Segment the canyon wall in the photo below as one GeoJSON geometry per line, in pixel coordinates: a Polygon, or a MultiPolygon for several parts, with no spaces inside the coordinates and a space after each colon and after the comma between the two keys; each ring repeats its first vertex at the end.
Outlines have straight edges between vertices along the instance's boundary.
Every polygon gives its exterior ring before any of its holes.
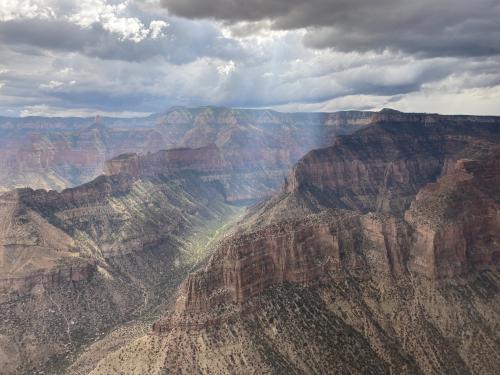
{"type": "Polygon", "coordinates": [[[455,277],[499,265],[499,225],[500,169],[497,138],[500,134],[500,128],[482,124],[452,124],[437,126],[419,122],[404,123],[384,122],[339,139],[332,147],[311,152],[302,158],[292,170],[282,193],[263,204],[264,209],[253,209],[246,219],[243,233],[222,244],[219,255],[214,256],[207,268],[188,277],[180,293],[178,304],[180,310],[209,310],[225,296],[227,302],[240,304],[273,285],[289,282],[300,283],[320,281],[322,277],[346,276],[361,269],[368,275],[379,272],[395,276],[409,271],[431,278],[455,277]],[[295,204],[321,212],[312,218],[304,214],[307,209],[297,212],[294,207],[282,204],[293,200],[295,204]],[[295,222],[287,223],[286,213],[297,218],[295,222]],[[466,154],[475,159],[459,159],[466,154]],[[262,216],[275,219],[263,220],[262,216]]]}
{"type": "Polygon", "coordinates": [[[287,179],[286,190],[290,192],[297,190],[317,190],[332,206],[368,211],[401,213],[408,208],[416,193],[426,184],[437,179],[446,168],[459,158],[482,152],[497,141],[499,123],[484,121],[466,121],[460,118],[454,118],[450,121],[439,116],[408,115],[406,120],[400,121],[406,116],[397,112],[393,118],[390,110],[391,116],[384,115],[378,124],[355,134],[355,136],[340,136],[331,147],[311,151],[294,166],[287,179]]]}
{"type": "Polygon", "coordinates": [[[101,174],[106,160],[128,153],[144,154],[179,147],[199,148],[215,144],[225,151],[226,158],[245,168],[247,174],[240,176],[248,183],[257,180],[256,186],[236,192],[235,199],[244,200],[263,196],[279,186],[286,169],[310,149],[328,143],[336,134],[351,132],[367,124],[372,114],[360,112],[337,114],[283,114],[272,111],[244,110],[210,107],[189,109],[185,108],[174,108],[164,113],[142,118],[123,119],[99,117],[94,118],[45,118],[39,117],[15,118],[0,118],[0,176],[3,182],[0,187],[4,191],[12,188],[29,186],[39,188],[60,190],[87,182],[101,174]],[[264,195],[257,194],[264,187],[264,195]],[[268,171],[263,174],[260,169],[268,171]]]}
{"type": "MultiPolygon", "coordinates": [[[[198,368],[205,374],[226,373],[244,373],[246,367],[265,374],[283,370],[301,373],[347,371],[355,373],[383,373],[389,370],[401,373],[467,372],[492,374],[500,361],[496,353],[497,341],[499,289],[498,268],[500,261],[499,181],[500,169],[498,147],[500,128],[498,123],[466,121],[438,124],[415,115],[402,122],[384,121],[351,135],[343,136],[331,147],[309,153],[293,168],[282,192],[252,208],[232,236],[221,241],[207,265],[186,278],[179,291],[175,309],[153,325],[151,335],[118,351],[122,369],[144,368],[143,355],[156,370],[189,373],[198,368]],[[375,351],[352,368],[352,360],[316,360],[318,352],[342,357],[368,349],[375,351]],[[472,341],[461,337],[465,325],[468,337],[480,337],[492,347],[471,348],[472,341]],[[349,337],[357,343],[332,341],[324,347],[324,332],[332,332],[333,337],[349,337]],[[366,368],[380,360],[380,368],[366,368]],[[206,359],[220,350],[214,361],[206,359]],[[263,353],[272,353],[271,360],[263,353]]],[[[114,354],[97,365],[96,373],[107,374],[117,363],[114,354]]]]}

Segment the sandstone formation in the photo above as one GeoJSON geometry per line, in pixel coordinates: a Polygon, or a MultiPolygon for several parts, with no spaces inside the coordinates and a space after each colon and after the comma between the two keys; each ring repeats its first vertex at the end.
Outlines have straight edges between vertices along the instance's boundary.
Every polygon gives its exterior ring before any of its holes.
{"type": "Polygon", "coordinates": [[[145,155],[131,154],[125,154],[106,162],[105,174],[110,175],[114,175],[122,173],[130,175],[137,178],[175,172],[175,171],[190,170],[205,173],[219,173],[227,167],[224,164],[220,150],[214,145],[210,145],[196,149],[183,148],[163,150],[153,154],[149,153],[145,155]]]}
{"type": "Polygon", "coordinates": [[[151,173],[155,170],[190,168],[203,174],[203,179],[207,181],[219,181],[224,187],[227,200],[232,202],[257,200],[270,195],[279,189],[288,168],[306,152],[316,147],[329,144],[338,134],[349,133],[370,124],[374,114],[368,112],[348,112],[332,114],[285,114],[272,111],[246,110],[208,107],[196,109],[174,108],[162,116],[157,117],[157,129],[164,135],[164,139],[179,139],[178,144],[185,147],[144,155],[122,155],[108,162],[105,170],[110,174],[134,168],[138,162],[143,173],[151,173]],[[195,154],[204,159],[196,161],[195,154]]]}
{"type": "Polygon", "coordinates": [[[410,265],[414,271],[424,273],[432,277],[451,277],[467,274],[474,270],[487,269],[500,263],[500,187],[500,154],[497,149],[483,160],[462,159],[453,164],[446,173],[435,183],[429,184],[419,192],[405,216],[406,221],[412,225],[415,230],[415,245],[410,265]]]}
{"type": "Polygon", "coordinates": [[[375,204],[387,210],[395,209],[379,198],[367,197],[368,189],[384,189],[379,193],[386,197],[397,187],[402,201],[393,203],[405,207],[419,188],[418,181],[426,182],[439,174],[447,156],[458,155],[462,146],[471,142],[476,130],[487,136],[489,128],[499,125],[497,119],[488,117],[448,116],[417,114],[406,114],[386,109],[379,113],[351,111],[328,114],[286,114],[270,111],[256,111],[203,108],[191,110],[174,109],[165,116],[158,119],[158,127],[164,131],[175,131],[186,147],[146,154],[125,154],[108,161],[105,169],[107,174],[125,173],[149,175],[167,170],[177,170],[190,169],[198,172],[205,181],[217,181],[222,184],[227,200],[231,202],[255,200],[271,195],[281,186],[290,166],[311,149],[336,142],[336,148],[313,151],[300,162],[308,165],[305,169],[311,173],[301,176],[292,174],[289,179],[290,188],[294,189],[302,177],[305,182],[321,188],[328,188],[345,198],[347,206],[367,204],[359,201],[368,199],[371,205],[375,204]],[[336,156],[344,166],[348,158],[352,165],[341,171],[334,160],[324,169],[320,160],[327,160],[341,148],[345,154],[336,156]],[[342,136],[362,127],[374,124],[382,124],[375,130],[367,131],[353,143],[350,137],[342,136]],[[342,185],[346,181],[353,182],[358,185],[356,189],[342,185]],[[456,136],[445,131],[451,126],[460,136],[456,136]],[[362,165],[361,159],[380,165],[362,165]],[[408,128],[404,133],[393,132],[401,127],[408,128]],[[385,185],[384,179],[399,187],[385,185]],[[419,158],[433,157],[426,163],[419,158]],[[346,194],[345,187],[350,191],[351,198],[346,194]],[[408,197],[402,197],[404,188],[408,197]],[[336,175],[332,177],[331,170],[335,170],[336,175]],[[372,145],[365,149],[366,142],[372,145]],[[190,126],[195,128],[185,131],[190,126]]]}
{"type": "Polygon", "coordinates": [[[288,177],[286,190],[290,192],[296,190],[320,190],[325,199],[335,206],[374,212],[403,212],[420,188],[440,175],[445,167],[460,158],[482,152],[498,140],[491,138],[492,134],[497,135],[498,123],[468,121],[455,118],[451,121],[441,117],[429,116],[409,115],[407,120],[400,121],[401,114],[397,113],[395,120],[391,117],[381,120],[378,126],[371,127],[352,136],[342,136],[337,139],[332,147],[311,151],[294,166],[288,177]]]}
{"type": "Polygon", "coordinates": [[[151,334],[132,343],[101,361],[92,374],[128,373],[231,374],[401,373],[416,374],[466,373],[494,374],[500,366],[500,278],[498,272],[500,244],[498,150],[500,127],[498,120],[401,114],[393,111],[382,111],[375,125],[338,139],[332,147],[310,152],[292,169],[282,192],[252,208],[233,235],[223,240],[205,267],[187,277],[180,288],[175,309],[154,324],[151,334]]]}

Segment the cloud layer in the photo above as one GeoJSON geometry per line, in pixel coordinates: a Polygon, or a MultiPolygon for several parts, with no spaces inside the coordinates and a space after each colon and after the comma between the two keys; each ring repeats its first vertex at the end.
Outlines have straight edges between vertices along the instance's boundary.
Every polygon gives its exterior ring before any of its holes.
{"type": "Polygon", "coordinates": [[[496,55],[500,53],[500,2],[496,0],[418,0],[311,0],[307,1],[289,0],[162,0],[162,4],[174,14],[193,19],[211,18],[233,23],[244,21],[270,20],[273,28],[287,30],[306,28],[307,32],[304,40],[306,45],[316,48],[332,47],[341,51],[360,51],[389,49],[432,56],[481,56],[496,55]]]}
{"type": "Polygon", "coordinates": [[[77,0],[0,0],[0,115],[108,113],[129,115],[162,111],[173,105],[221,105],[247,107],[271,107],[284,110],[316,110],[375,109],[387,106],[409,111],[413,110],[452,113],[457,111],[482,114],[500,114],[500,33],[500,0],[478,0],[473,3],[462,0],[419,1],[399,0],[313,0],[306,2],[294,0],[165,0],[77,0]]]}

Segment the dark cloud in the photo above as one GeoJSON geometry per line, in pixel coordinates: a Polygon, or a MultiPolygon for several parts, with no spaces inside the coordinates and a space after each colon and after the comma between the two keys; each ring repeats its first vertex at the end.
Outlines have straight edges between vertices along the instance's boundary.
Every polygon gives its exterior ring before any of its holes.
{"type": "Polygon", "coordinates": [[[172,63],[179,64],[189,62],[201,57],[217,57],[223,59],[230,59],[241,55],[243,51],[236,41],[222,37],[219,30],[213,25],[207,22],[192,22],[180,19],[169,21],[168,33],[165,37],[156,39],[148,38],[137,43],[131,40],[121,40],[111,33],[103,29],[102,25],[96,23],[87,28],[83,28],[73,23],[63,20],[29,19],[19,19],[6,22],[0,22],[0,42],[5,45],[20,46],[31,46],[44,50],[51,50],[77,52],[87,56],[113,60],[120,60],[141,62],[159,56],[172,63]]]}
{"type": "Polygon", "coordinates": [[[306,45],[315,48],[333,47],[341,51],[360,51],[389,49],[428,56],[484,56],[500,54],[500,0],[377,0],[312,0],[306,1],[290,0],[162,0],[162,4],[172,13],[183,17],[200,19],[205,18],[216,19],[231,23],[242,21],[271,20],[273,28],[287,30],[307,27],[308,32],[304,40],[306,45]]]}
{"type": "Polygon", "coordinates": [[[379,108],[391,102],[403,109],[450,112],[467,110],[472,113],[498,113],[500,74],[499,0],[418,0],[209,0],[163,0],[168,12],[149,0],[45,0],[48,5],[58,3],[53,16],[26,16],[17,11],[0,21],[0,113],[90,113],[94,110],[120,112],[157,112],[173,105],[221,105],[243,107],[273,107],[286,110],[322,110],[379,108]],[[155,22],[162,25],[161,34],[153,33],[155,22]],[[96,4],[102,8],[96,13],[96,4]]]}

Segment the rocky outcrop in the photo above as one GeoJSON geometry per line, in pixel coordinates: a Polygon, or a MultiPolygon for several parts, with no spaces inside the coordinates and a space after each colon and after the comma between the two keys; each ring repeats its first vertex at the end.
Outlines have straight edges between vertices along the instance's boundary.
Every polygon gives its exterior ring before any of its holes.
{"type": "Polygon", "coordinates": [[[332,113],[281,113],[269,110],[250,110],[210,107],[190,108],[176,107],[164,113],[145,118],[129,119],[98,118],[94,119],[60,118],[28,118],[18,119],[0,118],[0,177],[2,190],[25,186],[60,190],[90,181],[102,173],[106,160],[125,154],[134,153],[145,155],[150,152],[175,148],[201,148],[214,144],[218,147],[230,167],[240,171],[237,175],[224,173],[216,177],[228,187],[227,197],[234,201],[254,200],[268,196],[279,189],[289,168],[310,150],[331,145],[338,135],[349,134],[364,127],[383,122],[436,125],[449,124],[464,125],[478,123],[493,125],[499,120],[493,117],[445,116],[418,114],[407,114],[390,110],[371,112],[352,111],[332,113]]]}
{"type": "MultiPolygon", "coordinates": [[[[303,218],[266,226],[256,231],[231,238],[220,245],[221,253],[213,258],[207,268],[189,276],[181,289],[177,303],[178,312],[207,312],[219,305],[228,303],[243,304],[272,286],[288,283],[308,284],[312,283],[321,284],[322,280],[345,278],[351,275],[367,276],[379,273],[397,277],[412,272],[434,279],[462,276],[486,269],[494,268],[500,264],[500,228],[498,199],[500,195],[499,187],[500,165],[493,154],[486,160],[461,160],[435,183],[427,184],[418,194],[403,218],[334,209],[303,218]]],[[[161,324],[155,327],[162,332],[161,324]]]]}
{"type": "Polygon", "coordinates": [[[96,271],[96,263],[93,262],[82,265],[78,265],[66,267],[60,267],[50,270],[47,272],[40,271],[32,273],[28,275],[8,278],[2,277],[0,280],[0,300],[3,299],[1,295],[10,294],[26,295],[37,287],[42,287],[48,289],[55,289],[58,287],[89,280],[93,276],[96,271]]]}
{"type": "MultiPolygon", "coordinates": [[[[333,147],[309,153],[294,167],[282,193],[265,204],[263,209],[255,210],[245,220],[248,224],[242,233],[222,243],[218,252],[205,269],[189,276],[181,289],[177,303],[178,313],[208,312],[221,304],[243,304],[272,286],[287,283],[320,283],[322,279],[347,277],[361,270],[361,274],[369,275],[380,273],[397,277],[412,272],[431,278],[455,277],[497,265],[499,256],[498,182],[499,170],[497,145],[493,142],[500,128],[468,123],[463,126],[455,123],[442,126],[428,125],[416,114],[407,124],[384,122],[349,136],[341,137],[333,147]],[[465,153],[477,158],[473,160],[456,159],[465,153]],[[311,209],[321,213],[304,217],[304,213],[311,209]],[[293,206],[282,202],[291,202],[290,196],[295,197],[293,206]],[[294,206],[310,207],[298,211],[294,206]],[[290,222],[286,213],[291,217],[297,217],[290,222]],[[262,220],[262,216],[275,220],[262,220]]],[[[389,116],[405,116],[390,111],[389,116]]]]}
{"type": "Polygon", "coordinates": [[[138,179],[126,174],[110,176],[102,176],[87,184],[60,192],[26,189],[20,189],[1,195],[0,208],[3,214],[0,223],[3,229],[1,233],[2,266],[3,274],[17,276],[33,272],[39,269],[49,269],[62,261],[74,261],[125,254],[160,245],[172,234],[180,233],[184,227],[189,227],[192,216],[212,216],[211,207],[220,207],[224,210],[223,198],[214,187],[201,181],[195,175],[188,173],[171,173],[160,176],[138,179]]]}
{"type": "MultiPolygon", "coordinates": [[[[136,153],[147,159],[147,153],[162,150],[177,149],[175,151],[159,154],[158,159],[184,157],[188,154],[184,148],[196,149],[216,145],[222,153],[231,171],[238,170],[237,176],[225,170],[215,177],[228,188],[227,198],[234,201],[255,200],[269,195],[278,189],[288,168],[306,152],[314,148],[329,144],[337,134],[349,133],[369,123],[372,114],[368,112],[344,112],[336,114],[285,114],[272,111],[245,110],[209,107],[190,109],[177,107],[163,114],[140,119],[126,119],[98,118],[94,119],[32,118],[16,119],[0,118],[0,176],[4,184],[0,186],[4,190],[25,186],[60,190],[90,181],[103,172],[106,160],[125,154],[136,153]]],[[[113,161],[118,168],[120,157],[113,161]]]]}
{"type": "Polygon", "coordinates": [[[51,129],[51,122],[46,119],[43,127],[35,127],[27,121],[19,123],[17,128],[11,129],[0,121],[0,175],[3,181],[2,188],[7,189],[29,186],[36,188],[55,189],[60,190],[90,181],[102,173],[104,162],[109,158],[127,152],[141,152],[156,151],[165,147],[162,135],[153,128],[138,128],[124,129],[104,125],[100,119],[94,125],[90,119],[83,119],[66,122],[60,123],[55,118],[51,129]]]}
{"type": "MultiPolygon", "coordinates": [[[[353,135],[343,136],[331,147],[309,153],[293,169],[282,192],[251,209],[234,232],[219,243],[204,268],[189,275],[180,288],[174,310],[155,323],[150,334],[107,358],[96,367],[95,374],[130,373],[230,374],[323,373],[493,373],[500,363],[498,343],[498,309],[500,284],[496,267],[498,243],[498,172],[494,150],[498,137],[498,120],[399,113],[388,109],[378,114],[337,115],[329,119],[337,134],[343,121],[361,125],[377,122],[353,135]],[[460,200],[439,198],[459,193],[460,200]]],[[[228,209],[218,187],[222,182],[226,195],[242,199],[234,181],[247,173],[249,181],[256,181],[256,168],[267,164],[266,172],[278,173],[292,154],[285,151],[294,147],[293,133],[268,143],[265,127],[279,126],[285,117],[271,111],[259,111],[258,136],[248,137],[240,123],[255,121],[236,111],[205,109],[194,112],[181,110],[170,117],[179,133],[192,122],[214,146],[195,149],[184,148],[147,155],[126,155],[109,163],[110,173],[87,186],[58,193],[27,190],[17,191],[24,211],[41,216],[46,222],[67,234],[78,254],[89,254],[99,261],[89,283],[106,279],[102,286],[119,281],[121,293],[98,293],[100,305],[110,300],[123,311],[128,311],[120,272],[109,272],[106,265],[123,257],[133,259],[127,270],[144,269],[143,278],[159,277],[147,285],[156,285],[152,298],[163,290],[162,273],[169,274],[179,254],[163,259],[184,238],[186,229],[224,213],[228,209]],[[165,249],[150,259],[146,258],[159,248],[165,249]],[[136,254],[149,260],[145,268],[136,254]],[[255,154],[250,154],[251,145],[257,145],[255,154]]],[[[321,117],[326,121],[327,114],[299,115],[304,124],[321,117]]],[[[186,138],[194,148],[200,139],[186,131],[186,138]]],[[[133,300],[143,300],[141,287],[133,300]]],[[[159,122],[158,128],[170,125],[159,122]]]]}
{"type": "Polygon", "coordinates": [[[323,213],[268,226],[257,231],[230,238],[219,246],[224,252],[213,258],[205,270],[189,275],[182,287],[177,302],[177,311],[190,313],[197,312],[207,312],[221,304],[233,303],[241,305],[273,286],[285,283],[318,284],[326,283],[332,278],[340,279],[355,273],[364,274],[380,272],[399,276],[405,271],[410,241],[410,233],[404,224],[394,219],[378,217],[371,214],[361,215],[347,211],[329,211],[323,213]]]}
{"type": "Polygon", "coordinates": [[[336,192],[343,197],[345,206],[371,210],[375,207],[386,211],[406,209],[410,201],[418,189],[429,180],[437,177],[452,155],[459,154],[465,145],[469,145],[476,136],[471,128],[487,134],[489,128],[499,121],[494,118],[454,117],[420,114],[407,114],[386,109],[379,113],[354,111],[329,114],[286,114],[270,111],[251,111],[220,108],[201,108],[197,109],[174,109],[158,121],[158,128],[163,131],[180,126],[190,126],[194,127],[182,135],[182,144],[190,147],[144,155],[123,155],[107,162],[107,174],[122,172],[133,174],[148,173],[169,169],[193,169],[202,174],[207,181],[218,181],[224,186],[227,199],[232,202],[259,199],[273,194],[281,186],[289,167],[310,149],[330,144],[340,136],[333,148],[313,151],[306,157],[302,159],[287,181],[291,191],[302,183],[336,192]],[[379,124],[375,130],[367,129],[354,139],[344,135],[372,124],[379,124]],[[400,201],[387,201],[390,194],[400,197],[400,201]],[[306,172],[301,176],[301,167],[306,172]],[[453,133],[447,132],[452,127],[453,133]]]}
{"type": "Polygon", "coordinates": [[[266,158],[259,159],[259,153],[240,154],[236,157],[220,149],[213,144],[208,146],[195,149],[183,148],[164,150],[144,155],[134,154],[127,154],[121,155],[106,162],[105,173],[109,175],[125,174],[135,178],[148,177],[188,170],[196,172],[201,179],[206,182],[217,182],[223,187],[224,193],[228,202],[249,201],[264,197],[272,193],[284,176],[283,165],[276,166],[274,157],[270,162],[266,158]]]}

